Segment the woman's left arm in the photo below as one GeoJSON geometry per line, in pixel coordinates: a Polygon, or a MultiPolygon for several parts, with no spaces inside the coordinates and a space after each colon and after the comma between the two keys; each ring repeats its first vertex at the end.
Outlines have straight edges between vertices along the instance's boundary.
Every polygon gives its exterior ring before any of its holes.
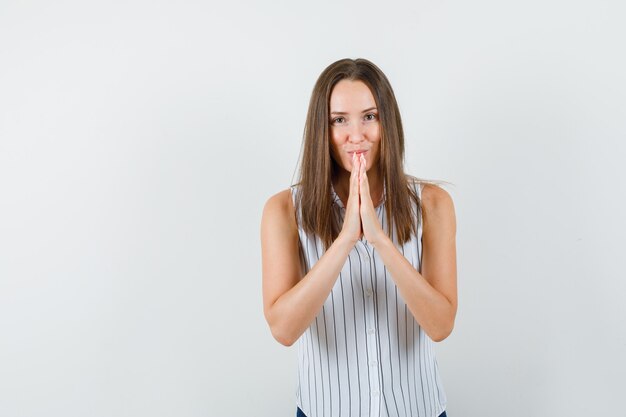
{"type": "Polygon", "coordinates": [[[422,194],[423,232],[422,242],[423,246],[421,275],[410,263],[387,236],[383,234],[380,239],[372,243],[395,282],[401,295],[415,319],[434,342],[440,342],[449,336],[453,329],[457,309],[456,233],[456,222],[453,201],[446,191],[436,186],[427,184],[422,194]]]}
{"type": "MultiPolygon", "coordinates": [[[[422,255],[421,275],[396,247],[392,241],[384,232],[376,215],[370,192],[365,163],[362,163],[359,176],[360,213],[364,237],[379,254],[414,318],[433,341],[440,342],[449,336],[453,329],[457,309],[456,232],[456,220],[453,202],[449,194],[443,189],[434,185],[426,184],[422,193],[422,255]]],[[[366,161],[361,154],[362,162],[366,161]]]]}

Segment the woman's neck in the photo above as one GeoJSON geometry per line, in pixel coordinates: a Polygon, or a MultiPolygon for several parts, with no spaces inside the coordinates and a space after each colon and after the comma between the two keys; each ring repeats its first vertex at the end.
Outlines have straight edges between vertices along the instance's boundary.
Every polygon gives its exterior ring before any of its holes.
{"type": "MultiPolygon", "coordinates": [[[[370,193],[374,207],[376,207],[382,202],[383,194],[383,184],[381,176],[379,174],[377,167],[372,167],[367,173],[370,193]]],[[[332,180],[334,190],[346,208],[349,195],[349,182],[351,173],[341,169],[339,173],[332,180]]]]}

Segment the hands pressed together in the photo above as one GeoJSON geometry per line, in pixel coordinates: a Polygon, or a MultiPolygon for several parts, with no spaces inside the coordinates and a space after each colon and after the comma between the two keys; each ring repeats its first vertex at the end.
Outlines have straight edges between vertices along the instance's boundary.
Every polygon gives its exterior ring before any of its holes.
{"type": "Polygon", "coordinates": [[[386,236],[377,217],[371,196],[369,186],[366,169],[366,162],[365,158],[362,154],[358,155],[354,152],[352,162],[352,170],[350,178],[349,196],[347,203],[343,226],[341,233],[351,240],[355,242],[363,236],[372,245],[386,236]]]}

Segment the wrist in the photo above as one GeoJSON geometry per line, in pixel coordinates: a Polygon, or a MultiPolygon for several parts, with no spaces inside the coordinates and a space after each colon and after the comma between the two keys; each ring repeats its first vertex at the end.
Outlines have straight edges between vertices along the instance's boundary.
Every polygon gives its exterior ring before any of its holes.
{"type": "Polygon", "coordinates": [[[373,241],[369,243],[376,249],[379,249],[385,246],[393,245],[393,243],[389,237],[383,232],[373,241]]]}
{"type": "Polygon", "coordinates": [[[338,244],[342,246],[347,246],[351,248],[355,246],[358,240],[358,238],[352,238],[346,235],[342,232],[340,232],[335,241],[338,244]]]}

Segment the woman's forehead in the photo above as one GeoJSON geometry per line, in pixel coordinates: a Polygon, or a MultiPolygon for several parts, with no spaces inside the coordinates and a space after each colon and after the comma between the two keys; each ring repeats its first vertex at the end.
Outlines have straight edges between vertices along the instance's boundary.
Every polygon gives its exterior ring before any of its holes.
{"type": "Polygon", "coordinates": [[[360,112],[366,109],[376,106],[374,98],[368,86],[360,80],[342,80],[335,85],[331,94],[330,101],[330,112],[360,112]]]}

